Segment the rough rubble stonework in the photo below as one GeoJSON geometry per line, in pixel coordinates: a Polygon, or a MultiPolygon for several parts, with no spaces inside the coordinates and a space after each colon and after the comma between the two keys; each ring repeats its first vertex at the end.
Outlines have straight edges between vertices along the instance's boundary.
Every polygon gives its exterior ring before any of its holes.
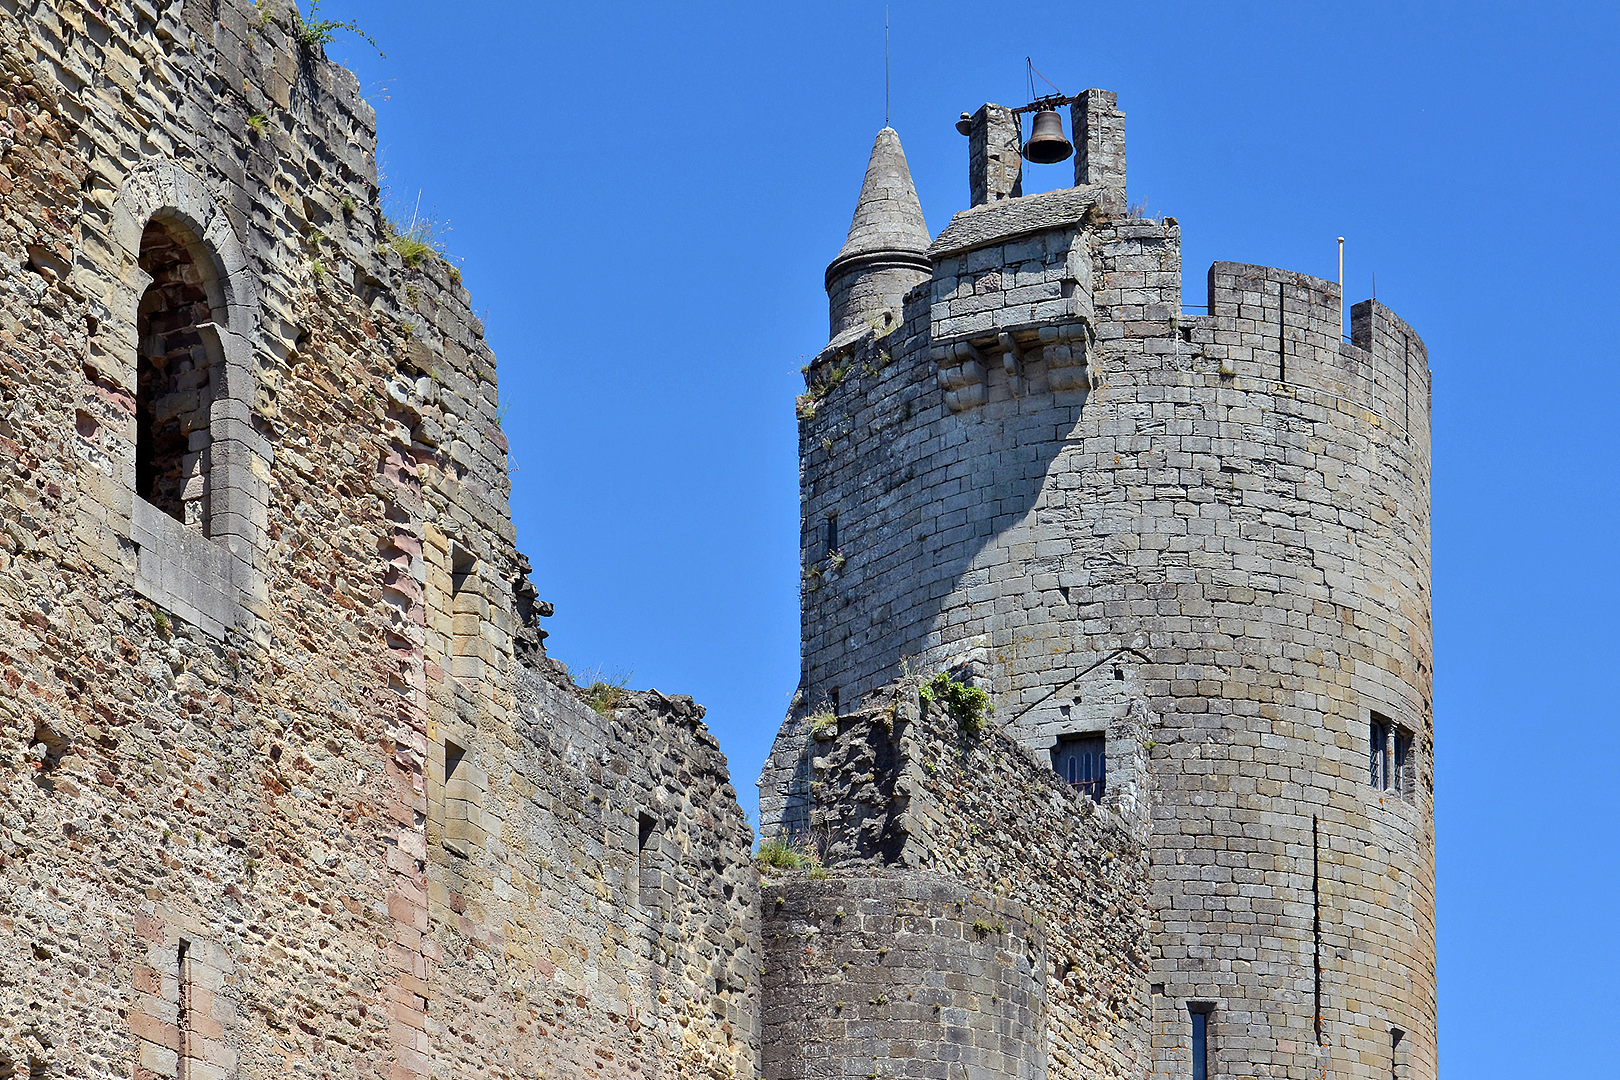
{"type": "Polygon", "coordinates": [[[1125,217],[1123,117],[1111,92],[1087,91],[1072,105],[1075,187],[1022,197],[1016,114],[987,104],[968,123],[971,207],[930,241],[897,134],[880,132],[847,244],[826,275],[833,331],[802,400],[804,681],[761,780],[762,830],[815,850],[823,866],[761,874],[724,757],[690,697],[577,686],[545,650],[541,603],[515,544],[494,359],[457,273],[435,254],[396,246],[377,207],[374,113],[278,0],[0,0],[0,1076],[212,1080],[293,1076],[418,1078],[1188,1077],[1191,1009],[1208,1010],[1212,1076],[1435,1077],[1427,357],[1415,333],[1380,304],[1353,307],[1350,344],[1339,342],[1337,287],[1299,274],[1217,263],[1206,314],[1182,315],[1177,223],[1125,217]],[[1054,772],[1052,750],[1077,735],[1106,750],[1107,786],[1096,801],[1054,772]],[[1401,764],[1375,786],[1369,768],[1384,750],[1401,764]]]}
{"type": "Polygon", "coordinates": [[[593,712],[541,647],[540,605],[514,543],[493,359],[457,274],[433,254],[406,262],[390,244],[377,208],[374,119],[352,76],[300,42],[290,5],[229,0],[0,0],[0,680],[0,1075],[137,1078],[314,1077],[752,1076],[756,1072],[760,949],[749,833],[719,750],[690,699],[643,691],[593,712]],[[140,434],[149,422],[173,457],[148,480],[140,434]]]}

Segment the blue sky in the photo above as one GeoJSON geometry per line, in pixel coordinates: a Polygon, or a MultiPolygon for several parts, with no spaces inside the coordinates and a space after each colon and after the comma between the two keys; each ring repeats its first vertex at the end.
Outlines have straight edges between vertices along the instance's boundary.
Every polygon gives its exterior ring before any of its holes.
{"type": "MultiPolygon", "coordinates": [[[[1025,55],[1063,89],[1113,88],[1127,117],[1130,198],[1182,222],[1187,301],[1202,302],[1207,264],[1227,258],[1335,276],[1335,236],[1345,235],[1348,298],[1377,294],[1426,337],[1434,372],[1434,555],[1442,1064],[1451,1077],[1620,1076],[1608,972],[1620,964],[1616,701],[1617,429],[1620,365],[1610,340],[1619,298],[1620,15],[1614,5],[970,4],[892,0],[892,110],[933,232],[967,204],[965,146],[952,121],[984,101],[1022,102],[1025,55]]],[[[542,597],[556,602],[549,646],[574,668],[633,671],[633,684],[697,696],[727,751],[744,805],[797,678],[797,471],[793,407],[801,365],[827,338],[822,272],[842,242],[883,107],[883,3],[562,5],[328,0],[323,16],[358,19],[388,58],[343,35],[328,50],[355,69],[378,112],[385,177],[394,204],[436,212],[496,349],[514,463],[514,517],[542,597]]],[[[1031,187],[1060,187],[1067,167],[1049,167],[1031,187]]]]}

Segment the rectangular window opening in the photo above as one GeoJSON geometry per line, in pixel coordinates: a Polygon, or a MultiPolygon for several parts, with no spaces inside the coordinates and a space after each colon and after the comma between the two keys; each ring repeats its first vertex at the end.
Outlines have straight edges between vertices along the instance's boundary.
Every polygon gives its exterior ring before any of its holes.
{"type": "Polygon", "coordinates": [[[1393,788],[1402,798],[1411,799],[1414,794],[1412,747],[1414,735],[1402,728],[1396,726],[1394,736],[1394,755],[1393,759],[1394,781],[1393,788]]]}
{"type": "Polygon", "coordinates": [[[1377,790],[1391,792],[1404,799],[1412,798],[1414,783],[1413,733],[1377,712],[1371,714],[1369,726],[1369,783],[1377,790]]]}
{"type": "Polygon", "coordinates": [[[663,880],[658,833],[658,822],[655,816],[642,811],[638,816],[638,834],[637,897],[641,909],[652,914],[661,914],[663,880]]]}
{"type": "Polygon", "coordinates": [[[1188,1005],[1192,1027],[1192,1080],[1208,1080],[1208,1020],[1212,1005],[1194,1002],[1188,1005]]]}
{"type": "Polygon", "coordinates": [[[1369,784],[1378,791],[1384,789],[1388,772],[1388,765],[1386,753],[1387,720],[1379,714],[1374,713],[1369,724],[1369,784]]]}
{"type": "Polygon", "coordinates": [[[1391,1080],[1406,1080],[1409,1074],[1404,1067],[1406,1054],[1404,1043],[1406,1033],[1401,1029],[1392,1026],[1390,1033],[1391,1037],[1391,1080]]]}
{"type": "Polygon", "coordinates": [[[444,744],[444,766],[442,844],[445,849],[455,855],[465,858],[469,856],[468,839],[468,795],[464,762],[467,749],[447,739],[444,744]]]}
{"type": "Polygon", "coordinates": [[[470,583],[476,582],[477,557],[457,543],[451,542],[451,574],[452,596],[459,594],[470,583]]]}
{"type": "Polygon", "coordinates": [[[1098,733],[1061,737],[1052,752],[1053,764],[1060,778],[1083,795],[1100,803],[1105,792],[1106,778],[1106,736],[1098,733]]]}

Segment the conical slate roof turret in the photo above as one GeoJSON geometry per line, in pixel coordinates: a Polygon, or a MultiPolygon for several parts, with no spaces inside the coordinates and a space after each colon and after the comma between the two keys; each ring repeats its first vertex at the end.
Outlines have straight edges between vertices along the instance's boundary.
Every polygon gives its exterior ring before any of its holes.
{"type": "Polygon", "coordinates": [[[839,276],[855,268],[875,264],[912,267],[926,271],[932,268],[925,254],[931,240],[897,132],[887,126],[876,137],[864,181],[846,243],[827,270],[828,287],[839,276]]]}

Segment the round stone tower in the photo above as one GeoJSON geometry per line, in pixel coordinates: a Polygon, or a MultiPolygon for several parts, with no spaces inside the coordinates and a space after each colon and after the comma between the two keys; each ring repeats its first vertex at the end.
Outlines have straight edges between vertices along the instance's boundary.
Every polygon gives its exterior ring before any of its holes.
{"type": "MultiPolygon", "coordinates": [[[[1431,1080],[1437,1075],[1429,518],[1429,375],[1425,345],[1401,319],[1373,300],[1353,306],[1347,341],[1337,284],[1270,268],[1218,262],[1209,272],[1207,308],[1183,315],[1178,222],[1124,216],[1124,123],[1111,94],[1090,90],[1073,101],[1076,186],[1040,195],[989,199],[958,214],[932,245],[899,321],[861,334],[833,291],[833,341],[811,364],[801,405],[802,675],[799,695],[760,782],[764,832],[800,829],[809,798],[808,717],[849,710],[909,672],[950,671],[990,692],[996,724],[1043,762],[1064,763],[1094,745],[1108,766],[1077,782],[1112,787],[1141,759],[1149,775],[1130,777],[1150,857],[1150,1030],[1134,1076],[1190,1076],[1201,1053],[1209,1076],[1431,1080]],[[1146,718],[1145,737],[1125,740],[1125,717],[1146,718]]],[[[1076,1060],[1071,1075],[1128,1075],[1076,1060]]],[[[1053,993],[1052,1023],[1066,1023],[1064,997],[1053,993]]],[[[995,177],[977,176],[970,190],[995,191],[995,177]]]]}
{"type": "Polygon", "coordinates": [[[884,127],[875,140],[857,206],[845,244],[826,271],[826,286],[830,303],[830,336],[835,339],[852,328],[864,326],[868,320],[880,320],[889,310],[897,310],[906,291],[928,278],[932,267],[926,254],[930,239],[899,137],[892,128],[884,127]]]}

